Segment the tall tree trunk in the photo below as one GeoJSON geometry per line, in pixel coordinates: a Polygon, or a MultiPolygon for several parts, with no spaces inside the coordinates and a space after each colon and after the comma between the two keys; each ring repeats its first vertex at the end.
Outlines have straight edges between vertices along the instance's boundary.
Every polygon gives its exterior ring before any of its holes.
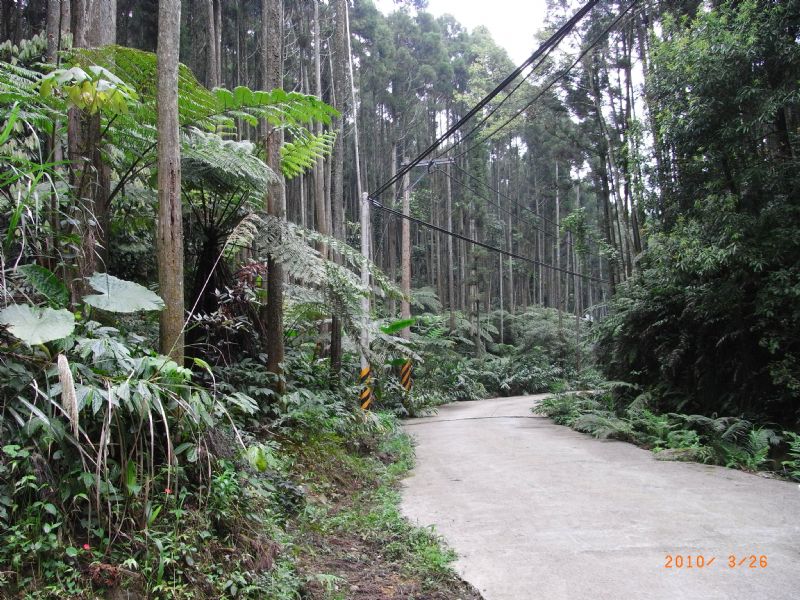
{"type": "MultiPolygon", "coordinates": [[[[46,23],[47,44],[46,61],[51,64],[60,64],[58,53],[62,46],[64,36],[69,32],[70,22],[70,5],[69,0],[48,0],[46,23]]],[[[53,257],[57,256],[56,248],[61,220],[59,216],[60,208],[58,195],[54,193],[50,195],[49,217],[51,233],[49,254],[53,257]]],[[[62,139],[59,133],[60,126],[57,121],[47,142],[46,155],[48,161],[60,164],[63,159],[62,139]]],[[[54,257],[49,264],[50,269],[55,272],[58,267],[57,261],[54,257]]]]}
{"type": "Polygon", "coordinates": [[[218,86],[224,86],[225,82],[223,77],[222,62],[222,0],[214,0],[214,37],[215,79],[218,86]]]}
{"type": "MultiPolygon", "coordinates": [[[[337,134],[333,150],[331,211],[333,236],[340,240],[345,240],[344,221],[344,124],[348,115],[347,70],[348,62],[346,36],[346,0],[336,0],[336,9],[334,35],[334,49],[335,61],[332,67],[334,96],[333,101],[340,114],[335,120],[335,127],[337,134]]],[[[332,320],[331,349],[331,373],[334,380],[338,380],[342,361],[342,325],[339,316],[334,314],[332,320]]]]}
{"type": "Polygon", "coordinates": [[[178,76],[180,33],[180,0],[159,0],[159,23],[157,53],[158,67],[158,97],[157,101],[158,117],[158,182],[159,216],[157,228],[159,284],[165,306],[160,319],[160,346],[162,354],[167,354],[180,365],[183,365],[184,347],[183,325],[184,319],[184,264],[182,218],[180,146],[178,107],[178,76]]]}
{"type": "MultiPolygon", "coordinates": [[[[211,89],[219,85],[219,81],[217,78],[217,55],[216,57],[217,44],[216,21],[215,17],[214,0],[204,0],[206,41],[205,84],[207,88],[211,89]]],[[[266,89],[266,85],[262,86],[266,89]]]]}
{"type": "MultiPolygon", "coordinates": [[[[81,223],[80,227],[81,245],[77,278],[72,281],[73,301],[83,292],[85,279],[98,269],[98,263],[107,256],[108,245],[107,241],[110,222],[110,168],[102,161],[100,114],[90,115],[73,108],[69,112],[68,123],[69,157],[72,167],[71,180],[80,204],[81,223]]],[[[116,34],[116,0],[75,0],[72,11],[73,29],[73,44],[76,48],[99,47],[114,43],[116,34]]]]}
{"type": "MultiPolygon", "coordinates": [[[[330,235],[330,231],[328,226],[329,218],[326,211],[325,186],[325,171],[323,158],[319,156],[315,160],[313,172],[314,184],[315,219],[317,230],[324,235],[330,235]]],[[[315,95],[322,101],[321,48],[321,39],[319,25],[319,0],[314,0],[313,38],[314,43],[315,89],[315,95]]],[[[322,124],[318,121],[315,125],[315,135],[322,135],[322,124]]],[[[325,258],[327,256],[327,246],[321,243],[318,248],[325,258]]]]}
{"type": "Polygon", "coordinates": [[[47,36],[47,44],[46,59],[48,63],[54,64],[58,63],[57,54],[63,44],[63,35],[69,31],[70,23],[70,5],[69,0],[47,0],[46,32],[47,36]]]}
{"type": "MultiPolygon", "coordinates": [[[[267,266],[267,298],[263,316],[266,323],[265,350],[267,354],[267,367],[269,371],[281,376],[284,356],[283,331],[283,293],[284,279],[282,266],[270,253],[267,266]]],[[[283,0],[262,0],[262,24],[261,28],[262,50],[261,60],[262,80],[266,91],[282,87],[283,0]]],[[[265,151],[267,164],[279,178],[269,186],[266,201],[266,210],[271,216],[281,219],[285,218],[283,197],[284,191],[280,162],[281,130],[265,121],[265,151]]],[[[279,383],[279,392],[283,392],[283,384],[279,383]]]]}

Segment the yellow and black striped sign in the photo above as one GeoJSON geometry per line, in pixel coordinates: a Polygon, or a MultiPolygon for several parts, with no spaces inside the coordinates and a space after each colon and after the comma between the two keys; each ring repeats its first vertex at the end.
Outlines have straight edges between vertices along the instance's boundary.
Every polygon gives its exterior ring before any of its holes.
{"type": "Polygon", "coordinates": [[[401,384],[404,389],[408,392],[410,391],[412,385],[412,381],[411,377],[412,373],[412,363],[410,359],[405,362],[401,368],[400,375],[401,384]]]}
{"type": "Polygon", "coordinates": [[[360,370],[360,383],[362,387],[359,398],[362,410],[367,410],[372,402],[374,397],[372,386],[372,374],[370,366],[366,366],[360,370]]]}

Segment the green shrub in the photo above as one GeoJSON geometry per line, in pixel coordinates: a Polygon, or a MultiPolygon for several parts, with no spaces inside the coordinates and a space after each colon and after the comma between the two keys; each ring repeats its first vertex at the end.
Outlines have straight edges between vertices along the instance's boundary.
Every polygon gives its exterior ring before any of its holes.
{"type": "Polygon", "coordinates": [[[786,431],[784,434],[786,440],[789,444],[788,454],[790,458],[781,463],[787,475],[796,480],[800,481],[800,434],[786,431]]]}

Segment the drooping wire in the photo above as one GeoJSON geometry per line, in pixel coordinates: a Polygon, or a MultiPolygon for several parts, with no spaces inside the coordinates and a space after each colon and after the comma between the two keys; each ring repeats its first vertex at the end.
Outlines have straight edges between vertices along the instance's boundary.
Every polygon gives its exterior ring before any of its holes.
{"type": "Polygon", "coordinates": [[[601,279],[590,275],[581,274],[571,270],[555,266],[527,257],[503,249],[457,233],[385,206],[372,197],[370,199],[374,207],[397,217],[417,224],[466,242],[509,257],[556,271],[581,278],[601,283],[608,283],[608,280],[601,279]]]}
{"type": "MultiPolygon", "coordinates": [[[[521,209],[527,210],[537,218],[549,223],[556,227],[558,226],[555,222],[541,215],[539,215],[528,207],[520,204],[513,200],[512,198],[493,188],[487,183],[481,181],[465,170],[455,166],[467,176],[486,187],[490,190],[505,198],[521,209]]],[[[513,212],[505,208],[499,203],[495,202],[487,196],[482,194],[474,188],[455,178],[444,170],[436,169],[454,182],[469,190],[488,203],[509,215],[517,217],[513,212]]],[[[533,229],[539,232],[546,237],[553,239],[560,240],[560,235],[548,232],[546,228],[542,228],[528,219],[527,222],[533,229]]],[[[596,254],[587,253],[586,256],[594,258],[599,258],[596,254]]],[[[566,245],[571,247],[575,245],[570,241],[565,241],[566,245]]]]}
{"type": "MultiPolygon", "coordinates": [[[[474,194],[488,203],[509,215],[516,217],[516,215],[498,203],[493,201],[491,198],[485,195],[475,188],[458,179],[444,170],[440,169],[435,169],[435,171],[441,173],[453,182],[474,193],[474,194]]],[[[528,220],[528,224],[535,230],[548,237],[555,238],[556,236],[545,229],[540,228],[538,223],[528,220]]],[[[470,175],[462,169],[459,169],[468,175],[470,175]]],[[[480,182],[477,178],[470,176],[474,179],[480,182]]]]}
{"type": "MultiPolygon", "coordinates": [[[[538,219],[547,223],[549,223],[555,227],[557,224],[552,220],[544,216],[537,213],[532,209],[526,205],[520,204],[515,200],[509,196],[491,186],[490,184],[481,180],[455,163],[452,165],[459,171],[465,175],[471,180],[486,187],[490,191],[504,198],[519,208],[529,212],[538,219]]],[[[467,188],[470,189],[480,196],[484,197],[472,188],[467,188]]]]}

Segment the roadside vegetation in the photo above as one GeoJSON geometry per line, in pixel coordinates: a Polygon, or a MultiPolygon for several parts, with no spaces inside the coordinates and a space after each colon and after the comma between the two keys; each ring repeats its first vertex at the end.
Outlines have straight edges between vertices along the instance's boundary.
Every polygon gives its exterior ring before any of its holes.
{"type": "Polygon", "coordinates": [[[567,426],[600,439],[614,439],[633,443],[653,451],[659,460],[693,461],[756,472],[764,471],[774,475],[800,481],[800,436],[792,431],[782,431],[776,427],[752,422],[740,417],[721,417],[696,414],[664,413],[652,412],[649,394],[640,394],[632,402],[620,401],[620,396],[614,390],[628,385],[604,383],[605,390],[573,393],[560,391],[541,401],[534,408],[532,412],[548,416],[557,424],[567,426]]]}

